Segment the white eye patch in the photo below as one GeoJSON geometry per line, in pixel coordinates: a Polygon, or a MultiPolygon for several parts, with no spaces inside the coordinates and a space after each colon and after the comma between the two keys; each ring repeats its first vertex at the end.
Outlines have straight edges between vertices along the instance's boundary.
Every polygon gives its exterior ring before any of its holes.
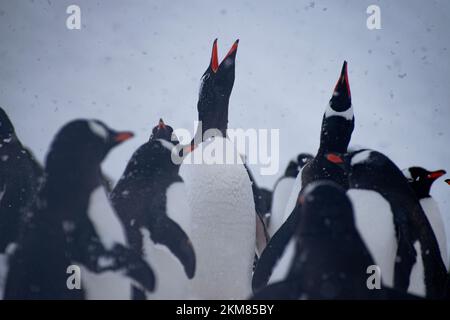
{"type": "Polygon", "coordinates": [[[199,94],[199,99],[200,97],[200,96],[202,92],[204,84],[207,80],[209,78],[209,74],[205,74],[201,79],[200,81],[199,94]]]}
{"type": "Polygon", "coordinates": [[[413,181],[413,178],[409,169],[405,169],[403,170],[402,171],[402,172],[405,177],[406,178],[410,181],[413,181]]]}
{"type": "Polygon", "coordinates": [[[351,121],[354,115],[353,110],[353,106],[346,110],[341,112],[337,111],[335,111],[328,103],[328,105],[325,112],[325,117],[327,118],[333,116],[339,116],[345,118],[345,119],[351,121]]]}
{"type": "Polygon", "coordinates": [[[353,156],[351,162],[351,166],[353,166],[357,164],[365,162],[369,159],[372,152],[371,150],[365,150],[353,156]]]}
{"type": "Polygon", "coordinates": [[[88,121],[88,125],[91,131],[96,135],[105,140],[108,138],[109,134],[106,128],[102,125],[95,121],[91,121],[88,121]]]}

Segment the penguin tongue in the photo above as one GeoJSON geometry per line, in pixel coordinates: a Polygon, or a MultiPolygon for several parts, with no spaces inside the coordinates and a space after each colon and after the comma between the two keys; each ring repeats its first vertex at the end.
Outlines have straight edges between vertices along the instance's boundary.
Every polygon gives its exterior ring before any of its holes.
{"type": "Polygon", "coordinates": [[[217,43],[217,39],[215,39],[213,45],[212,51],[211,60],[210,66],[213,72],[216,73],[218,69],[219,65],[218,60],[218,54],[217,43]]]}
{"type": "Polygon", "coordinates": [[[350,108],[351,104],[351,93],[349,83],[347,68],[347,61],[344,61],[343,68],[342,66],[341,74],[338,80],[334,89],[333,95],[330,101],[330,107],[336,111],[341,112],[346,110],[350,108]]]}
{"type": "Polygon", "coordinates": [[[430,179],[434,180],[437,179],[446,174],[446,171],[444,170],[436,170],[438,171],[430,172],[427,176],[427,178],[430,179]]]}

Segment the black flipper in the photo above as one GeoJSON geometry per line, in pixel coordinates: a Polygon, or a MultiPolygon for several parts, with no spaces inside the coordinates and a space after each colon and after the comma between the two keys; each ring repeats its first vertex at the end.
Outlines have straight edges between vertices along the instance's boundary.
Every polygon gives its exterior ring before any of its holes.
{"type": "Polygon", "coordinates": [[[252,287],[254,293],[266,286],[276,264],[282,256],[287,245],[295,231],[298,219],[297,215],[294,210],[289,217],[274,235],[262,253],[259,259],[254,272],[252,280],[252,287]]]}
{"type": "Polygon", "coordinates": [[[394,287],[398,290],[402,292],[406,293],[410,283],[410,278],[412,269],[417,260],[417,254],[411,240],[406,237],[404,232],[400,231],[397,236],[398,238],[397,242],[398,242],[394,272],[394,287]]]}
{"type": "Polygon", "coordinates": [[[254,296],[249,299],[251,300],[289,300],[298,299],[302,295],[298,287],[295,283],[295,281],[289,280],[284,281],[275,283],[268,286],[264,288],[257,292],[254,296]]]}
{"type": "Polygon", "coordinates": [[[176,256],[183,266],[186,274],[190,280],[195,276],[196,260],[194,249],[188,236],[178,224],[167,216],[162,217],[158,217],[156,221],[149,223],[147,227],[150,232],[150,237],[155,244],[161,244],[167,246],[170,251],[176,256]]]}

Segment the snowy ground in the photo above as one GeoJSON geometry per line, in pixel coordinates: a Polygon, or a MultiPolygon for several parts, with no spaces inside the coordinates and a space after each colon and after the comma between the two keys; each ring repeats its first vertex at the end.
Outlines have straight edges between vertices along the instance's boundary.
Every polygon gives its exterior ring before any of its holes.
{"type": "MultiPolygon", "coordinates": [[[[230,106],[230,128],[281,128],[281,171],[290,158],[302,151],[313,152],[317,150],[321,118],[344,59],[349,60],[349,74],[357,125],[351,142],[380,150],[388,155],[401,167],[420,165],[430,169],[450,169],[450,89],[450,1],[407,0],[289,1],[184,1],[96,1],[84,0],[56,1],[0,0],[0,103],[12,118],[20,138],[43,160],[54,133],[64,122],[77,117],[100,118],[113,127],[135,130],[137,137],[114,151],[105,162],[106,172],[118,179],[133,150],[147,139],[151,128],[161,116],[172,126],[193,129],[199,80],[209,61],[210,49],[213,39],[219,37],[220,56],[224,55],[236,38],[240,39],[237,61],[236,78],[230,106]],[[65,27],[66,7],[71,4],[80,5],[82,14],[82,30],[72,32],[65,27]],[[374,3],[381,7],[382,30],[369,31],[366,27],[366,7],[374,3]]],[[[446,214],[450,227],[450,188],[440,179],[433,188],[433,194],[446,214]]],[[[270,188],[277,176],[257,176],[258,182],[270,188]]]]}

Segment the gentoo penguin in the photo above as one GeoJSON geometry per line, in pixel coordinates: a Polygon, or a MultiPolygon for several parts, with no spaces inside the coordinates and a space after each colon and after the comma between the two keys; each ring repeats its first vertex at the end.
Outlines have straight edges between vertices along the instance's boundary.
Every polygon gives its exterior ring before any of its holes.
{"type": "Polygon", "coordinates": [[[268,233],[271,238],[284,222],[284,212],[296,178],[299,172],[304,166],[306,163],[314,158],[311,154],[305,153],[300,153],[296,158],[290,161],[283,175],[277,181],[274,187],[272,205],[270,212],[270,216],[268,224],[268,233]]]}
{"type": "Polygon", "coordinates": [[[355,226],[352,204],[346,194],[345,189],[330,180],[321,180],[310,183],[301,192],[295,210],[302,217],[293,237],[295,242],[295,254],[286,277],[279,282],[272,284],[256,293],[253,299],[381,299],[390,298],[383,287],[369,288],[368,283],[373,284],[369,280],[371,273],[366,271],[376,264],[355,226]]]}
{"type": "Polygon", "coordinates": [[[185,157],[180,168],[180,174],[186,185],[188,204],[190,208],[191,234],[189,235],[193,243],[197,260],[197,270],[192,282],[192,298],[205,299],[242,299],[248,297],[251,291],[251,278],[255,249],[255,207],[250,178],[234,143],[226,137],[229,100],[235,77],[235,58],[239,41],[235,42],[222,62],[218,64],[217,39],[213,45],[211,61],[202,78],[197,109],[202,129],[198,128],[194,139],[191,144],[192,151],[185,157]]]}
{"type": "Polygon", "coordinates": [[[25,214],[30,208],[44,179],[43,169],[28,149],[23,146],[17,136],[13,125],[3,108],[0,108],[0,299],[2,298],[5,279],[8,267],[8,252],[13,250],[18,238],[20,226],[25,214]]]}
{"type": "Polygon", "coordinates": [[[143,254],[152,265],[157,279],[155,291],[149,298],[156,299],[187,299],[187,278],[193,278],[195,271],[195,254],[190,240],[183,229],[189,230],[188,212],[183,181],[178,174],[179,166],[172,161],[171,157],[174,146],[178,141],[172,139],[173,129],[160,119],[159,124],[153,128],[149,141],[145,143],[136,150],[130,159],[122,176],[111,194],[111,200],[125,228],[130,245],[135,251],[143,254]],[[157,244],[165,245],[170,251],[169,255],[166,248],[158,248],[157,244]],[[184,268],[184,272],[179,262],[173,260],[173,256],[178,258],[184,268]]]}
{"type": "Polygon", "coordinates": [[[331,98],[323,116],[320,139],[320,146],[316,156],[312,159],[300,170],[294,183],[288,200],[285,206],[283,220],[285,221],[273,236],[260,258],[253,275],[252,286],[255,291],[268,283],[284,277],[294,252],[294,243],[289,241],[295,229],[298,219],[293,212],[300,190],[312,181],[327,179],[334,181],[344,188],[348,188],[346,171],[328,162],[325,155],[332,151],[346,153],[354,127],[354,117],[346,61],[344,61],[340,76],[335,87],[331,98]]]}
{"type": "Polygon", "coordinates": [[[255,265],[259,257],[265,248],[270,238],[266,225],[266,217],[270,214],[270,210],[272,199],[272,192],[265,188],[260,187],[257,183],[247,164],[244,162],[244,166],[248,174],[249,178],[251,182],[254,202],[255,203],[256,217],[255,221],[256,223],[256,240],[255,265]]]}
{"type": "Polygon", "coordinates": [[[447,238],[444,219],[440,211],[437,203],[431,196],[430,192],[432,184],[439,178],[446,174],[446,170],[429,171],[421,167],[412,167],[403,170],[403,173],[407,179],[409,184],[414,191],[432,227],[439,245],[442,258],[447,269],[449,269],[447,238]]]}
{"type": "Polygon", "coordinates": [[[417,198],[400,170],[391,160],[380,152],[366,149],[351,153],[344,157],[334,154],[327,159],[339,166],[346,166],[349,176],[350,189],[348,193],[354,207],[356,224],[359,231],[380,269],[383,283],[388,286],[403,292],[408,291],[417,295],[429,298],[442,298],[446,279],[446,269],[440,254],[438,243],[431,226],[417,198]]]}
{"type": "Polygon", "coordinates": [[[140,256],[128,247],[125,232],[107,197],[101,172],[101,163],[111,149],[133,136],[132,132],[116,132],[97,120],[80,119],[69,122],[56,135],[46,159],[46,181],[42,187],[25,224],[25,228],[12,257],[5,290],[5,299],[72,299],[95,298],[129,298],[129,291],[119,292],[113,277],[109,277],[107,282],[100,282],[92,275],[104,272],[112,273],[129,285],[130,280],[149,291],[154,288],[154,275],[150,267],[140,256]],[[80,287],[74,279],[82,282],[80,287]],[[93,294],[100,291],[100,295],[93,294]]]}

